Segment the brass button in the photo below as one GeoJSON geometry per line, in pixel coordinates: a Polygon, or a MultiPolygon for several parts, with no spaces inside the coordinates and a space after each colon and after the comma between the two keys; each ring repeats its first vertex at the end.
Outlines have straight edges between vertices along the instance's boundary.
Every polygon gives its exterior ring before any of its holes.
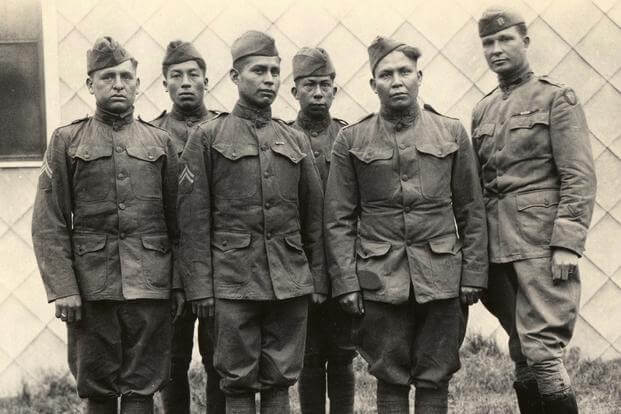
{"type": "Polygon", "coordinates": [[[409,238],[406,242],[407,245],[410,246],[413,244],[412,240],[410,239],[409,238]]]}
{"type": "Polygon", "coordinates": [[[268,209],[270,209],[271,205],[269,202],[266,202],[265,204],[265,208],[268,209]]]}
{"type": "Polygon", "coordinates": [[[266,144],[262,144],[260,147],[260,148],[262,151],[266,151],[268,150],[268,146],[266,144]]]}
{"type": "Polygon", "coordinates": [[[320,153],[319,151],[314,151],[314,153],[313,153],[315,157],[319,157],[320,153]]]}
{"type": "Polygon", "coordinates": [[[119,235],[120,240],[121,239],[124,239],[126,236],[127,235],[123,232],[122,231],[119,235]]]}
{"type": "Polygon", "coordinates": [[[269,239],[273,238],[272,237],[272,233],[271,232],[267,232],[266,234],[266,238],[269,239]]]}
{"type": "Polygon", "coordinates": [[[115,148],[116,152],[119,153],[123,152],[124,148],[122,146],[118,145],[115,148]]]}
{"type": "Polygon", "coordinates": [[[400,144],[399,147],[401,150],[404,150],[408,147],[404,144],[400,144]]]}
{"type": "Polygon", "coordinates": [[[186,122],[187,126],[192,127],[194,124],[195,123],[191,120],[187,120],[186,122]]]}
{"type": "Polygon", "coordinates": [[[318,132],[314,131],[312,131],[311,134],[311,136],[315,137],[318,136],[318,132]]]}
{"type": "Polygon", "coordinates": [[[411,208],[408,206],[407,205],[404,209],[405,212],[408,213],[410,212],[411,208]]]}
{"type": "Polygon", "coordinates": [[[123,180],[125,177],[123,173],[118,173],[117,177],[118,177],[119,180],[123,180]]]}
{"type": "Polygon", "coordinates": [[[227,246],[228,243],[227,240],[223,240],[222,242],[222,246],[227,246]]]}
{"type": "Polygon", "coordinates": [[[154,155],[150,153],[148,153],[147,156],[149,159],[153,159],[154,157],[154,155]]]}
{"type": "Polygon", "coordinates": [[[407,175],[403,174],[405,175],[402,175],[402,181],[408,181],[408,179],[409,179],[407,175]]]}
{"type": "Polygon", "coordinates": [[[264,175],[265,178],[269,178],[270,175],[268,171],[265,171],[263,175],[264,175]]]}
{"type": "Polygon", "coordinates": [[[122,202],[118,204],[119,209],[124,210],[126,207],[126,205],[122,202]]]}

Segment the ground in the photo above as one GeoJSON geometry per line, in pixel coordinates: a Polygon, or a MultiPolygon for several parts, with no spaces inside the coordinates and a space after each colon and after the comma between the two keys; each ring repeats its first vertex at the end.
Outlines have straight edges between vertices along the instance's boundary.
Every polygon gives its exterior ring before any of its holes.
{"type": "MultiPolygon", "coordinates": [[[[449,413],[483,414],[492,413],[502,414],[518,412],[512,388],[511,363],[507,355],[500,352],[494,343],[475,335],[467,338],[462,350],[462,368],[450,384],[449,413]]],[[[565,359],[578,396],[578,404],[582,413],[597,414],[621,413],[621,360],[608,361],[592,360],[581,357],[578,350],[571,350],[565,359]]],[[[19,396],[9,399],[0,400],[0,413],[23,414],[35,413],[40,414],[79,413],[80,402],[75,392],[73,381],[69,374],[59,375],[49,374],[44,376],[40,384],[35,386],[25,386],[19,396]]],[[[365,362],[358,358],[355,362],[357,382],[356,399],[356,413],[375,413],[375,380],[367,373],[365,362]]],[[[190,372],[192,387],[193,412],[202,413],[205,407],[204,376],[200,366],[195,365],[190,372]]],[[[297,391],[291,388],[293,413],[298,413],[297,391]]],[[[156,406],[156,414],[160,412],[156,406]]]]}

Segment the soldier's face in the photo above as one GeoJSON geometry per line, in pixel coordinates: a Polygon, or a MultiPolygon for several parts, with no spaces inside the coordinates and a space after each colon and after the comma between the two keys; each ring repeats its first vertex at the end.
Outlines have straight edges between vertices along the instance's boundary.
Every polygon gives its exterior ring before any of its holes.
{"type": "Polygon", "coordinates": [[[86,83],[90,93],[94,95],[98,106],[113,113],[122,113],[126,111],[133,105],[140,82],[136,75],[136,69],[131,60],[127,60],[116,66],[99,70],[94,72],[87,78],[86,83]]]}
{"type": "Polygon", "coordinates": [[[529,45],[529,40],[528,36],[521,36],[515,25],[503,30],[484,37],[481,39],[485,57],[491,70],[498,74],[510,73],[521,67],[525,64],[527,57],[527,49],[529,45]]]}
{"type": "Polygon", "coordinates": [[[208,80],[199,65],[194,59],[193,60],[171,65],[168,67],[165,80],[163,81],[164,87],[168,90],[171,100],[178,106],[183,109],[188,110],[193,109],[201,105],[204,97],[205,90],[208,84],[208,80]]]}
{"type": "Polygon", "coordinates": [[[379,62],[375,70],[374,77],[370,81],[371,87],[378,96],[382,107],[393,110],[400,110],[408,108],[415,104],[422,78],[422,74],[417,69],[416,62],[408,57],[402,52],[397,50],[390,53],[379,62]]]}
{"type": "Polygon", "coordinates": [[[257,56],[251,56],[246,58],[245,65],[240,70],[232,69],[230,74],[231,78],[238,88],[238,92],[241,100],[247,104],[258,107],[265,107],[271,105],[275,99],[280,85],[280,58],[276,56],[275,57],[257,56]]]}
{"type": "Polygon", "coordinates": [[[312,76],[299,79],[291,91],[295,99],[299,101],[301,111],[311,116],[316,116],[325,115],[329,110],[331,106],[337,89],[334,85],[332,77],[328,76],[312,76]]]}

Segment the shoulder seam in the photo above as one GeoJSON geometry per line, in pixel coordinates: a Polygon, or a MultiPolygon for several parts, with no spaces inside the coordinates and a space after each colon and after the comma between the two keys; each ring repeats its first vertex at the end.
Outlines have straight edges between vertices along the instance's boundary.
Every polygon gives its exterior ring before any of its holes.
{"type": "Polygon", "coordinates": [[[372,112],[363,117],[357,121],[353,123],[347,125],[342,128],[342,130],[349,128],[358,124],[359,124],[375,115],[375,114],[376,113],[372,112]]]}

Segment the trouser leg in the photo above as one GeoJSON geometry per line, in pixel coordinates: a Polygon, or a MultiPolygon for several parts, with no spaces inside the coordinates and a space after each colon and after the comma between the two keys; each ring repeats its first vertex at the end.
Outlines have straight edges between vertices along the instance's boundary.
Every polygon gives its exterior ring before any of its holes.
{"type": "Polygon", "coordinates": [[[188,378],[188,370],[191,362],[194,334],[194,328],[196,317],[193,313],[190,304],[186,304],[181,318],[177,320],[173,327],[173,334],[171,350],[171,358],[170,381],[160,392],[163,410],[165,414],[190,414],[190,388],[188,378]]]}
{"type": "Polygon", "coordinates": [[[154,411],[153,400],[152,396],[141,396],[137,397],[123,396],[121,399],[121,414],[153,414],[154,411]]]}
{"type": "Polygon", "coordinates": [[[406,385],[392,384],[378,378],[377,385],[377,397],[376,395],[377,411],[378,414],[409,414],[409,398],[410,386],[406,385]]]}
{"type": "Polygon", "coordinates": [[[351,316],[343,311],[336,300],[330,300],[325,303],[324,310],[325,318],[328,322],[324,335],[327,346],[327,378],[330,413],[347,414],[353,414],[355,391],[355,377],[352,362],[356,354],[355,347],[352,341],[353,320],[351,316]]]}
{"type": "Polygon", "coordinates": [[[117,402],[117,398],[112,398],[96,399],[90,398],[86,400],[85,414],[117,414],[118,410],[117,402]]]}
{"type": "Polygon", "coordinates": [[[515,363],[515,381],[513,385],[518,402],[520,413],[525,414],[543,414],[543,409],[541,399],[535,375],[532,369],[527,364],[525,361],[520,361],[515,363]]]}
{"type": "Polygon", "coordinates": [[[448,386],[444,386],[436,389],[426,388],[416,388],[415,397],[415,414],[446,414],[448,410],[448,386]]]}
{"type": "Polygon", "coordinates": [[[247,394],[225,395],[225,414],[256,414],[255,393],[245,393],[247,394]]]}
{"type": "Polygon", "coordinates": [[[321,324],[324,323],[321,305],[316,305],[310,304],[307,326],[306,346],[304,360],[304,365],[299,380],[298,388],[300,400],[300,406],[302,414],[325,414],[325,410],[326,374],[325,361],[322,348],[323,342],[321,324]]]}
{"type": "Polygon", "coordinates": [[[288,387],[275,387],[277,388],[272,388],[261,391],[261,395],[260,414],[290,414],[290,404],[288,392],[288,387]]]}
{"type": "Polygon", "coordinates": [[[330,413],[341,414],[353,414],[355,391],[355,377],[353,367],[351,360],[345,361],[334,361],[330,360],[328,363],[327,378],[328,376],[328,393],[330,408],[330,413]]]}
{"type": "Polygon", "coordinates": [[[574,391],[571,385],[570,379],[562,360],[559,358],[533,363],[531,367],[535,374],[543,405],[543,413],[548,414],[577,414],[578,410],[574,391]]]}
{"type": "Polygon", "coordinates": [[[199,319],[198,330],[198,334],[199,348],[206,374],[206,414],[225,414],[225,396],[220,387],[220,376],[214,367],[213,359],[214,355],[214,345],[215,341],[214,322],[214,318],[207,318],[203,319],[199,319]]]}

